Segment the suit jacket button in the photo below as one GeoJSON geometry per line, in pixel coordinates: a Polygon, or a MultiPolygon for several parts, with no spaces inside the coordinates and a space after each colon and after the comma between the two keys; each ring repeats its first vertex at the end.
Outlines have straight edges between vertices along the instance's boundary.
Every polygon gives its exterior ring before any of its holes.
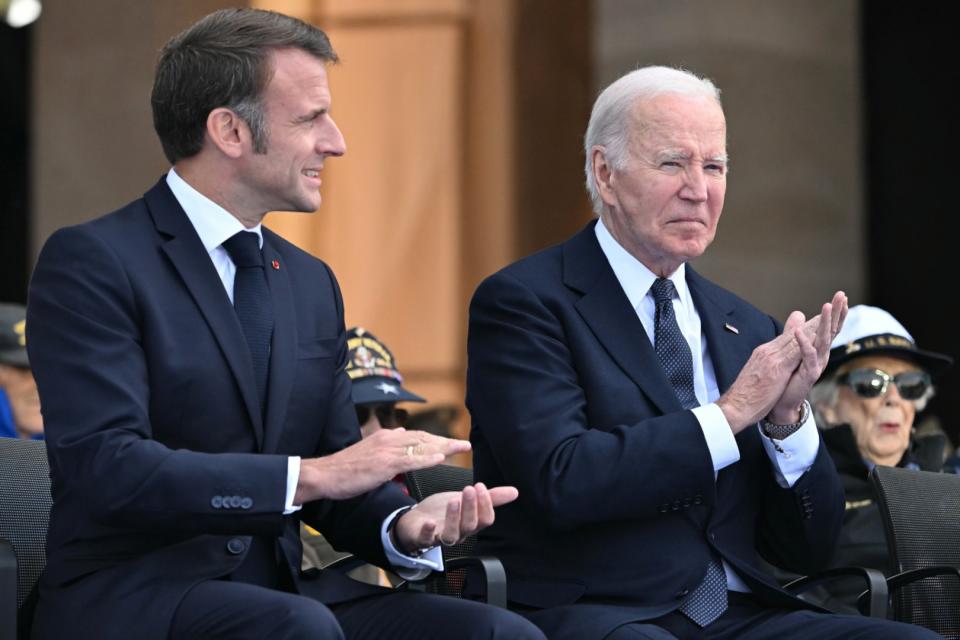
{"type": "Polygon", "coordinates": [[[681,599],[687,596],[690,592],[688,588],[681,588],[676,594],[676,599],[681,599]]]}
{"type": "Polygon", "coordinates": [[[702,504],[703,500],[702,496],[697,494],[694,498],[694,504],[698,505],[702,504]]]}
{"type": "Polygon", "coordinates": [[[253,502],[252,498],[248,497],[242,497],[240,504],[240,508],[245,510],[249,510],[253,506],[253,502]]]}
{"type": "Polygon", "coordinates": [[[227,543],[226,547],[228,552],[233,555],[238,555],[243,553],[246,549],[246,545],[244,541],[240,538],[231,538],[227,543]]]}
{"type": "Polygon", "coordinates": [[[681,502],[678,500],[673,502],[671,507],[673,511],[678,511],[681,507],[681,502]]]}
{"type": "Polygon", "coordinates": [[[692,502],[691,498],[687,497],[688,498],[684,498],[682,502],[682,506],[685,508],[689,508],[691,506],[692,502]]]}
{"type": "Polygon", "coordinates": [[[223,506],[223,496],[216,495],[211,498],[210,505],[215,509],[221,509],[223,506]]]}
{"type": "Polygon", "coordinates": [[[242,505],[242,500],[240,496],[233,495],[229,497],[230,508],[238,508],[242,505]]]}
{"type": "Polygon", "coordinates": [[[658,510],[661,513],[666,513],[669,511],[669,507],[666,503],[662,503],[664,504],[659,505],[658,510]]]}

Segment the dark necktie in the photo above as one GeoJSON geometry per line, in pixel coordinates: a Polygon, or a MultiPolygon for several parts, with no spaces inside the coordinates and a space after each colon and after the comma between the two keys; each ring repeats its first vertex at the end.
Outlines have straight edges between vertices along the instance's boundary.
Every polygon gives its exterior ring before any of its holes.
{"type": "MultiPolygon", "coordinates": [[[[656,303],[655,326],[655,348],[657,356],[682,406],[687,410],[700,405],[694,393],[692,356],[690,349],[679,328],[672,303],[676,290],[670,279],[658,278],[650,288],[656,303]]],[[[703,580],[681,603],[679,610],[699,626],[704,627],[718,618],[727,609],[727,585],[725,573],[718,557],[712,551],[706,574],[703,580]]]]}
{"type": "Polygon", "coordinates": [[[259,246],[259,239],[257,233],[241,231],[225,241],[223,245],[236,267],[233,295],[234,306],[251,355],[256,383],[260,401],[261,411],[265,411],[271,338],[273,329],[273,309],[265,273],[262,253],[259,246]]]}

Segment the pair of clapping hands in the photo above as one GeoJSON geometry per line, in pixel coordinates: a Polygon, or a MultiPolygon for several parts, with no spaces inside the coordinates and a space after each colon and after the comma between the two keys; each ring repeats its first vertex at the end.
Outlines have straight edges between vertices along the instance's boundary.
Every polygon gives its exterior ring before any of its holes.
{"type": "Polygon", "coordinates": [[[732,385],[717,401],[727,420],[735,434],[764,418],[772,424],[787,425],[798,421],[802,404],[828,363],[831,343],[841,329],[848,310],[848,302],[845,294],[839,291],[834,294],[832,301],[823,305],[820,314],[807,320],[799,310],[791,313],[780,336],[756,348],[732,385]]]}

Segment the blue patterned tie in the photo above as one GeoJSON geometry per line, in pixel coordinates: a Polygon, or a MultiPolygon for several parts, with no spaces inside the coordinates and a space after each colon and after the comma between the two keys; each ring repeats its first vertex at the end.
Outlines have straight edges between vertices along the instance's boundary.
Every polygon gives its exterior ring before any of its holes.
{"type": "MultiPolygon", "coordinates": [[[[655,348],[657,356],[682,406],[687,410],[700,405],[694,393],[693,377],[693,365],[691,351],[679,328],[675,315],[672,301],[677,291],[670,279],[658,278],[650,288],[656,303],[655,326],[655,348]]],[[[727,608],[727,585],[725,573],[719,559],[712,552],[703,581],[681,603],[679,610],[696,624],[703,627],[717,619],[727,608]]]]}
{"type": "Polygon", "coordinates": [[[259,244],[259,238],[256,233],[241,231],[225,241],[223,245],[236,266],[236,272],[234,284],[234,306],[251,355],[256,383],[260,401],[261,411],[265,411],[271,337],[273,329],[273,309],[265,273],[262,253],[259,244]]]}

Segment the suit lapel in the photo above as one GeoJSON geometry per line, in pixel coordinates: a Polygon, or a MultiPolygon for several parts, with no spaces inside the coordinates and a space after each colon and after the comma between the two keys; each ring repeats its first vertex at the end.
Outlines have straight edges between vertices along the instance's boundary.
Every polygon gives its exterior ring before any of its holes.
{"type": "Polygon", "coordinates": [[[297,337],[293,296],[288,273],[284,261],[269,241],[269,232],[264,228],[264,255],[266,267],[266,273],[274,310],[274,329],[271,348],[265,439],[263,450],[268,453],[276,451],[285,418],[295,370],[297,337]]]}
{"type": "Polygon", "coordinates": [[[682,407],[672,387],[666,377],[642,325],[600,247],[594,232],[594,222],[563,245],[563,278],[567,286],[584,294],[574,305],[578,312],[611,357],[663,413],[681,411],[682,407]]]}
{"type": "Polygon", "coordinates": [[[263,444],[263,428],[258,396],[250,353],[237,317],[215,268],[191,223],[168,187],[164,178],[144,196],[158,231],[168,237],[162,247],[200,310],[215,337],[237,383],[252,423],[259,449],[263,444]]]}
{"type": "MultiPolygon", "coordinates": [[[[738,333],[733,331],[728,327],[736,327],[735,309],[732,303],[724,304],[715,290],[715,286],[703,278],[687,265],[687,280],[693,300],[701,320],[701,330],[705,335],[719,390],[722,395],[732,384],[744,363],[745,339],[738,333]]],[[[732,464],[721,470],[717,477],[717,488],[718,496],[731,492],[741,464],[732,464]]]]}
{"type": "Polygon", "coordinates": [[[687,265],[686,270],[688,287],[701,320],[701,330],[705,335],[719,390],[722,395],[735,380],[743,363],[742,356],[738,354],[743,350],[743,338],[727,327],[735,327],[734,308],[731,304],[723,305],[711,291],[712,285],[687,265]]]}

